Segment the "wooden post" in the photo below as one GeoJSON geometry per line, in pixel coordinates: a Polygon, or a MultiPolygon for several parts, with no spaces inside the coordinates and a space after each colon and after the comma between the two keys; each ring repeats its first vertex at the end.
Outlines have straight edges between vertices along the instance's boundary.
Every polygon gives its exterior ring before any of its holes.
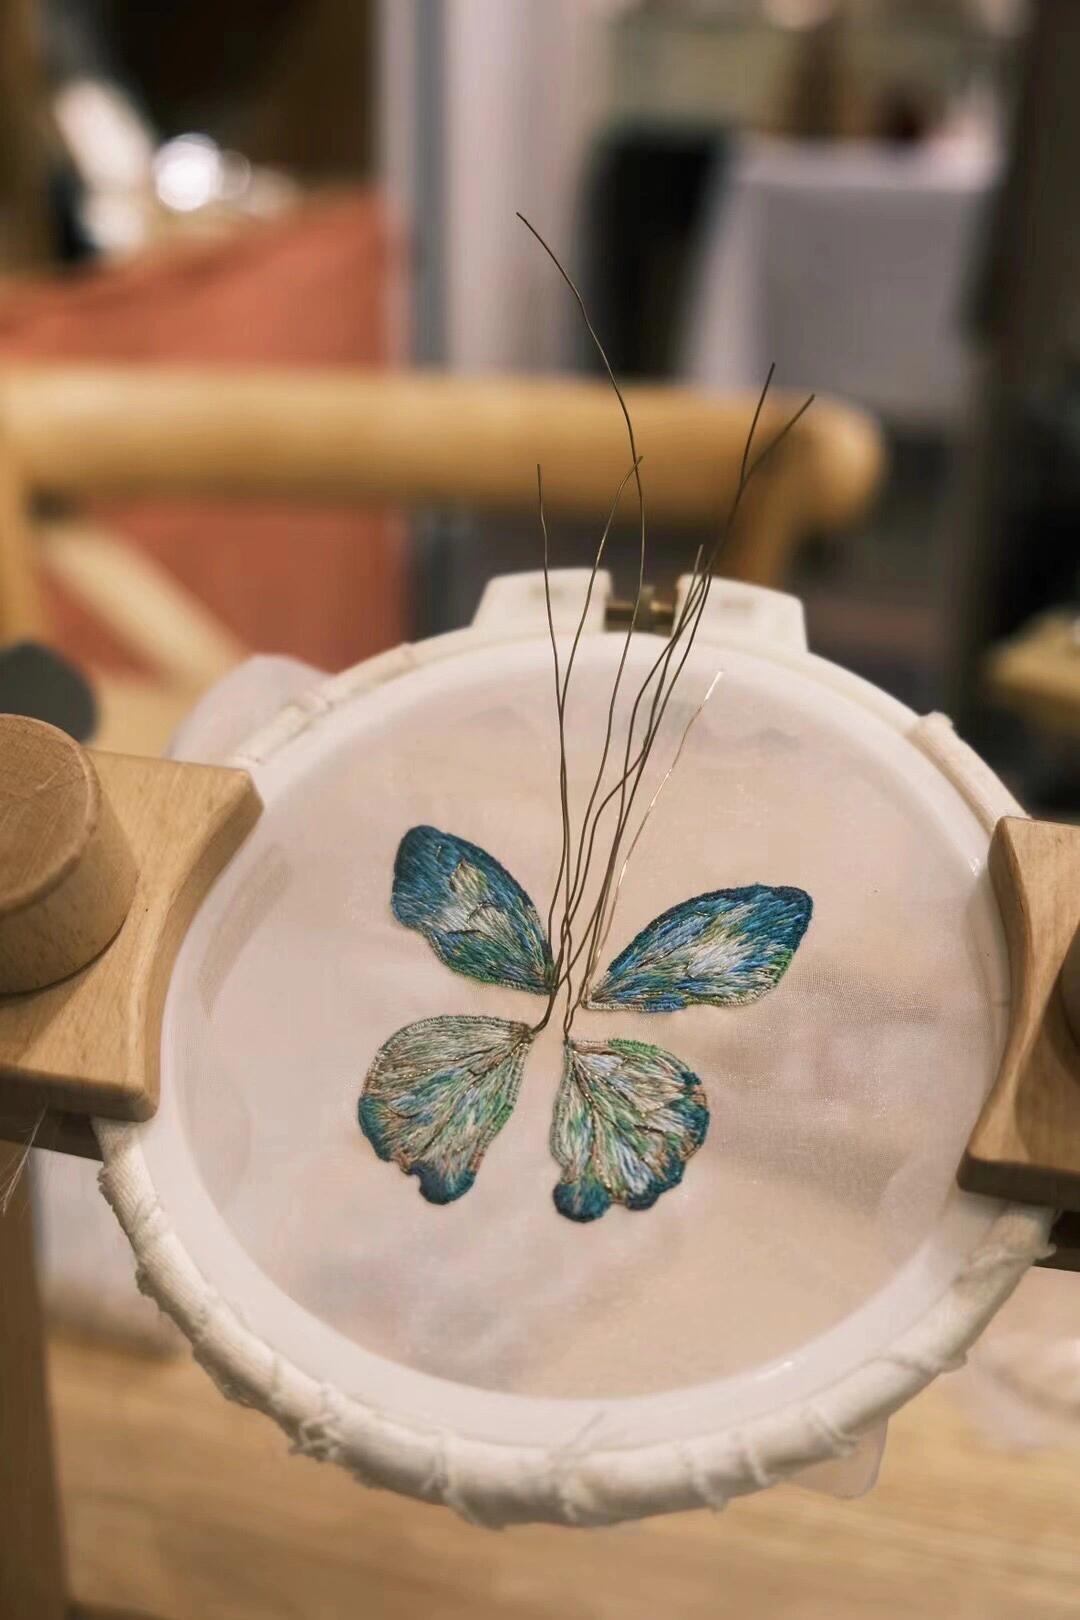
{"type": "Polygon", "coordinates": [[[19,1178],[4,1214],[0,1215],[0,1504],[0,1620],[60,1620],[66,1613],[66,1577],[58,1491],[55,1476],[45,1368],[42,1314],[34,1267],[32,1216],[28,1173],[19,1178]]]}
{"type": "Polygon", "coordinates": [[[26,487],[0,419],[0,642],[41,636],[46,625],[35,566],[27,514],[29,505],[26,487]]]}
{"type": "MultiPolygon", "coordinates": [[[[88,1116],[146,1117],[156,1102],[159,1020],[172,959],[195,907],[259,814],[260,802],[249,777],[242,772],[86,753],[70,737],[39,721],[0,715],[0,1134],[85,1153],[96,1151],[88,1116]]],[[[27,1174],[20,1176],[0,1223],[0,1620],[60,1620],[67,1612],[65,1569],[46,1387],[42,1315],[34,1270],[32,1221],[27,1174]]]]}

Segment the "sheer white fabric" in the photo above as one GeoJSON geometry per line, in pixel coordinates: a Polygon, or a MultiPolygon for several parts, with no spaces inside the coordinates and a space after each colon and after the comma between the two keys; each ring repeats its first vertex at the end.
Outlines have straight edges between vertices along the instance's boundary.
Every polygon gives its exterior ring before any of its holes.
{"type": "MultiPolygon", "coordinates": [[[[523,883],[545,918],[558,859],[557,753],[549,650],[538,640],[443,662],[402,678],[343,709],[269,763],[261,778],[268,811],[194,926],[175,970],[166,1024],[165,1075],[194,1164],[227,1231],[257,1267],[308,1313],[363,1349],[418,1372],[503,1394],[597,1399],[661,1393],[736,1375],[757,1379],[901,1284],[900,1311],[935,1298],[994,1209],[953,1190],[954,1167],[997,1062],[1008,996],[1002,941],[982,866],[987,840],[968,808],[912,745],[851,701],[792,671],[736,653],[700,648],[689,661],[638,802],[643,809],[718,666],[724,672],[643,835],[624,886],[604,963],[660,910],[708,889],[756,881],[803,886],[815,899],[812,927],[786,976],[771,994],[747,1009],[578,1015],[580,1034],[633,1036],[671,1049],[703,1078],[711,1110],[710,1134],[679,1187],[643,1214],[616,1209],[588,1228],[561,1219],[549,1196],[558,1174],[546,1144],[560,1061],[557,1018],[535,1045],[515,1114],[490,1149],[473,1190],[450,1208],[424,1204],[413,1181],[377,1159],[355,1123],[362,1077],[381,1042],[411,1019],[465,1012],[534,1019],[542,1002],[454,975],[388,909],[394,850],[408,826],[427,821],[483,845],[523,883]],[[913,1266],[925,1271],[921,1303],[909,1292],[913,1266]]],[[[604,635],[581,645],[569,722],[572,803],[580,813],[600,753],[619,638],[604,635]]],[[[633,692],[657,647],[643,642],[632,655],[623,695],[633,692]]]]}

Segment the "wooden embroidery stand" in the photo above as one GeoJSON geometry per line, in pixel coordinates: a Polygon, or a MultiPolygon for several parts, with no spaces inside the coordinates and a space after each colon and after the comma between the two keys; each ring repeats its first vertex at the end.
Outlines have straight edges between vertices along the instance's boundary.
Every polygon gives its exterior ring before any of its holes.
{"type": "MultiPolygon", "coordinates": [[[[36,721],[0,715],[0,1138],[97,1156],[90,1118],[146,1119],[156,1108],[161,1015],[175,953],[200,900],[256,821],[262,807],[246,772],[86,751],[61,733],[36,721]]],[[[1080,1270],[1080,828],[1006,818],[994,830],[990,867],[1008,938],[1013,980],[1012,1019],[999,1075],[969,1142],[958,1176],[962,1187],[989,1195],[1045,1204],[1065,1212],[1054,1231],[1060,1245],[1050,1264],[1080,1270]]],[[[24,1186],[0,1223],[0,1378],[3,1466],[0,1470],[0,1620],[57,1620],[66,1610],[62,1547],[45,1401],[41,1318],[34,1277],[24,1186]]]]}
{"type": "MultiPolygon", "coordinates": [[[[0,715],[0,1138],[97,1157],[90,1117],[143,1119],[156,1108],[161,1014],[174,956],[198,903],[259,816],[260,800],[246,772],[87,752],[61,732],[35,721],[0,715]]],[[[25,1179],[16,1185],[0,1230],[0,1620],[57,1620],[68,1612],[61,1526],[46,1398],[42,1320],[33,1263],[32,1226],[25,1179]]]]}

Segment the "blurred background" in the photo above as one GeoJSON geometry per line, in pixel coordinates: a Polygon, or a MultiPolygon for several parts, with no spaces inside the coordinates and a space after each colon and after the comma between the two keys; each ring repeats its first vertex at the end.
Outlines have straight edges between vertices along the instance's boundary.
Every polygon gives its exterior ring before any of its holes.
{"type": "MultiPolygon", "coordinates": [[[[532,219],[574,276],[620,380],[663,391],[656,433],[669,486],[680,485],[680,445],[696,467],[735,461],[770,365],[779,403],[820,395],[719,560],[720,571],[800,595],[812,646],[922,710],[943,707],[1032,812],[1074,820],[1080,802],[1080,6],[1071,0],[188,0],[0,0],[0,706],[70,715],[107,745],[158,751],[203,690],[256,650],[334,670],[399,642],[466,623],[492,574],[539,566],[531,467],[558,419],[581,406],[581,498],[555,513],[553,560],[588,564],[615,479],[592,477],[621,429],[614,399],[597,416],[601,366],[570,293],[514,211],[532,219]],[[521,476],[489,477],[501,427],[520,422],[521,476]],[[380,417],[411,446],[385,457],[380,417]]],[[[868,1506],[792,1493],[748,1508],[726,1543],[720,1526],[552,1541],[515,1532],[496,1545],[408,1503],[374,1509],[382,1549],[355,1554],[348,1482],[319,1482],[303,1523],[287,1516],[293,1465],[181,1372],[125,1362],[62,1334],[55,1349],[61,1452],[77,1581],[99,1601],[174,1615],[345,1615],[362,1580],[365,1612],[555,1614],[1016,1617],[1080,1613],[1080,1541],[1063,1515],[1078,1463],[1040,1449],[1069,1430],[1055,1415],[991,1421],[983,1394],[900,1419],[895,1469],[868,1506]],[[133,1499],[156,1488],[150,1428],[190,1401],[203,1427],[172,1439],[198,1461],[141,1515],[133,1499]],[[265,1468],[282,1522],[260,1536],[242,1481],[265,1468]],[[117,1444],[137,1486],[116,1505],[117,1444]],[[197,1498],[205,1487],[223,1531],[201,1523],[197,1498]],[[216,1424],[229,1444],[214,1497],[216,1424]]],[[[48,1245],[50,1304],[66,1335],[108,1329],[163,1347],[125,1279],[102,1280],[98,1232],[73,1216],[59,1165],[48,1245]]],[[[699,498],[662,495],[650,528],[650,578],[662,598],[720,522],[722,481],[699,498]]],[[[633,511],[607,558],[625,596],[636,570],[633,511]]]]}
{"type": "MultiPolygon", "coordinates": [[[[1034,808],[1075,804],[1076,668],[1080,211],[1076,199],[1078,20],[1068,0],[650,0],[400,0],[231,0],[175,6],[107,0],[4,0],[0,62],[0,367],[70,363],[188,369],[212,396],[214,374],[246,366],[491,375],[595,374],[600,368],[568,292],[514,214],[527,213],[575,276],[621,378],[683,385],[750,406],[772,362],[776,389],[846,401],[884,453],[873,475],[824,517],[797,489],[798,518],[780,544],[750,538],[731,571],[802,595],[813,645],[923,709],[943,705],[1034,808]]],[[[23,486],[22,580],[7,539],[7,639],[18,628],[12,602],[33,594],[38,632],[91,673],[122,678],[154,664],[112,599],[130,579],[182,586],[202,658],[169,648],[162,673],[196,688],[247,649],[282,652],[334,669],[401,639],[466,622],[490,573],[536,565],[540,543],[526,492],[515,514],[351,498],[209,502],[205,492],[107,491],[36,473],[32,444],[23,486]],[[65,526],[76,517],[100,549],[80,547],[65,526]]],[[[650,532],[653,584],[667,586],[694,555],[693,524],[660,522],[650,532]]],[[[557,561],[588,561],[596,527],[571,520],[553,537],[557,561]]],[[[632,538],[609,553],[618,577],[633,574],[632,538]]],[[[129,724],[145,712],[128,679],[129,724]]],[[[9,443],[25,419],[13,392],[9,443]]]]}

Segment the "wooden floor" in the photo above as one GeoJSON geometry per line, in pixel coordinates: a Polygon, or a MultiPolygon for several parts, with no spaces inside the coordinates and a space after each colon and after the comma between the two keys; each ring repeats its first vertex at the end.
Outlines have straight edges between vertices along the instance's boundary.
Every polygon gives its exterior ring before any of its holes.
{"type": "Polygon", "coordinates": [[[265,1419],[227,1404],[190,1360],[159,1362],[56,1338],[51,1367],[74,1594],[81,1605],[171,1620],[509,1620],[912,1620],[1045,1620],[1080,1615],[1080,1452],[1021,1457],[985,1448],[940,1384],[894,1420],[879,1487],[861,1501],[847,1502],[789,1488],[735,1503],[722,1515],[695,1514],[617,1530],[580,1532],[535,1527],[491,1534],[464,1525],[447,1512],[364,1490],[332,1467],[289,1456],[283,1439],[265,1419]]]}

